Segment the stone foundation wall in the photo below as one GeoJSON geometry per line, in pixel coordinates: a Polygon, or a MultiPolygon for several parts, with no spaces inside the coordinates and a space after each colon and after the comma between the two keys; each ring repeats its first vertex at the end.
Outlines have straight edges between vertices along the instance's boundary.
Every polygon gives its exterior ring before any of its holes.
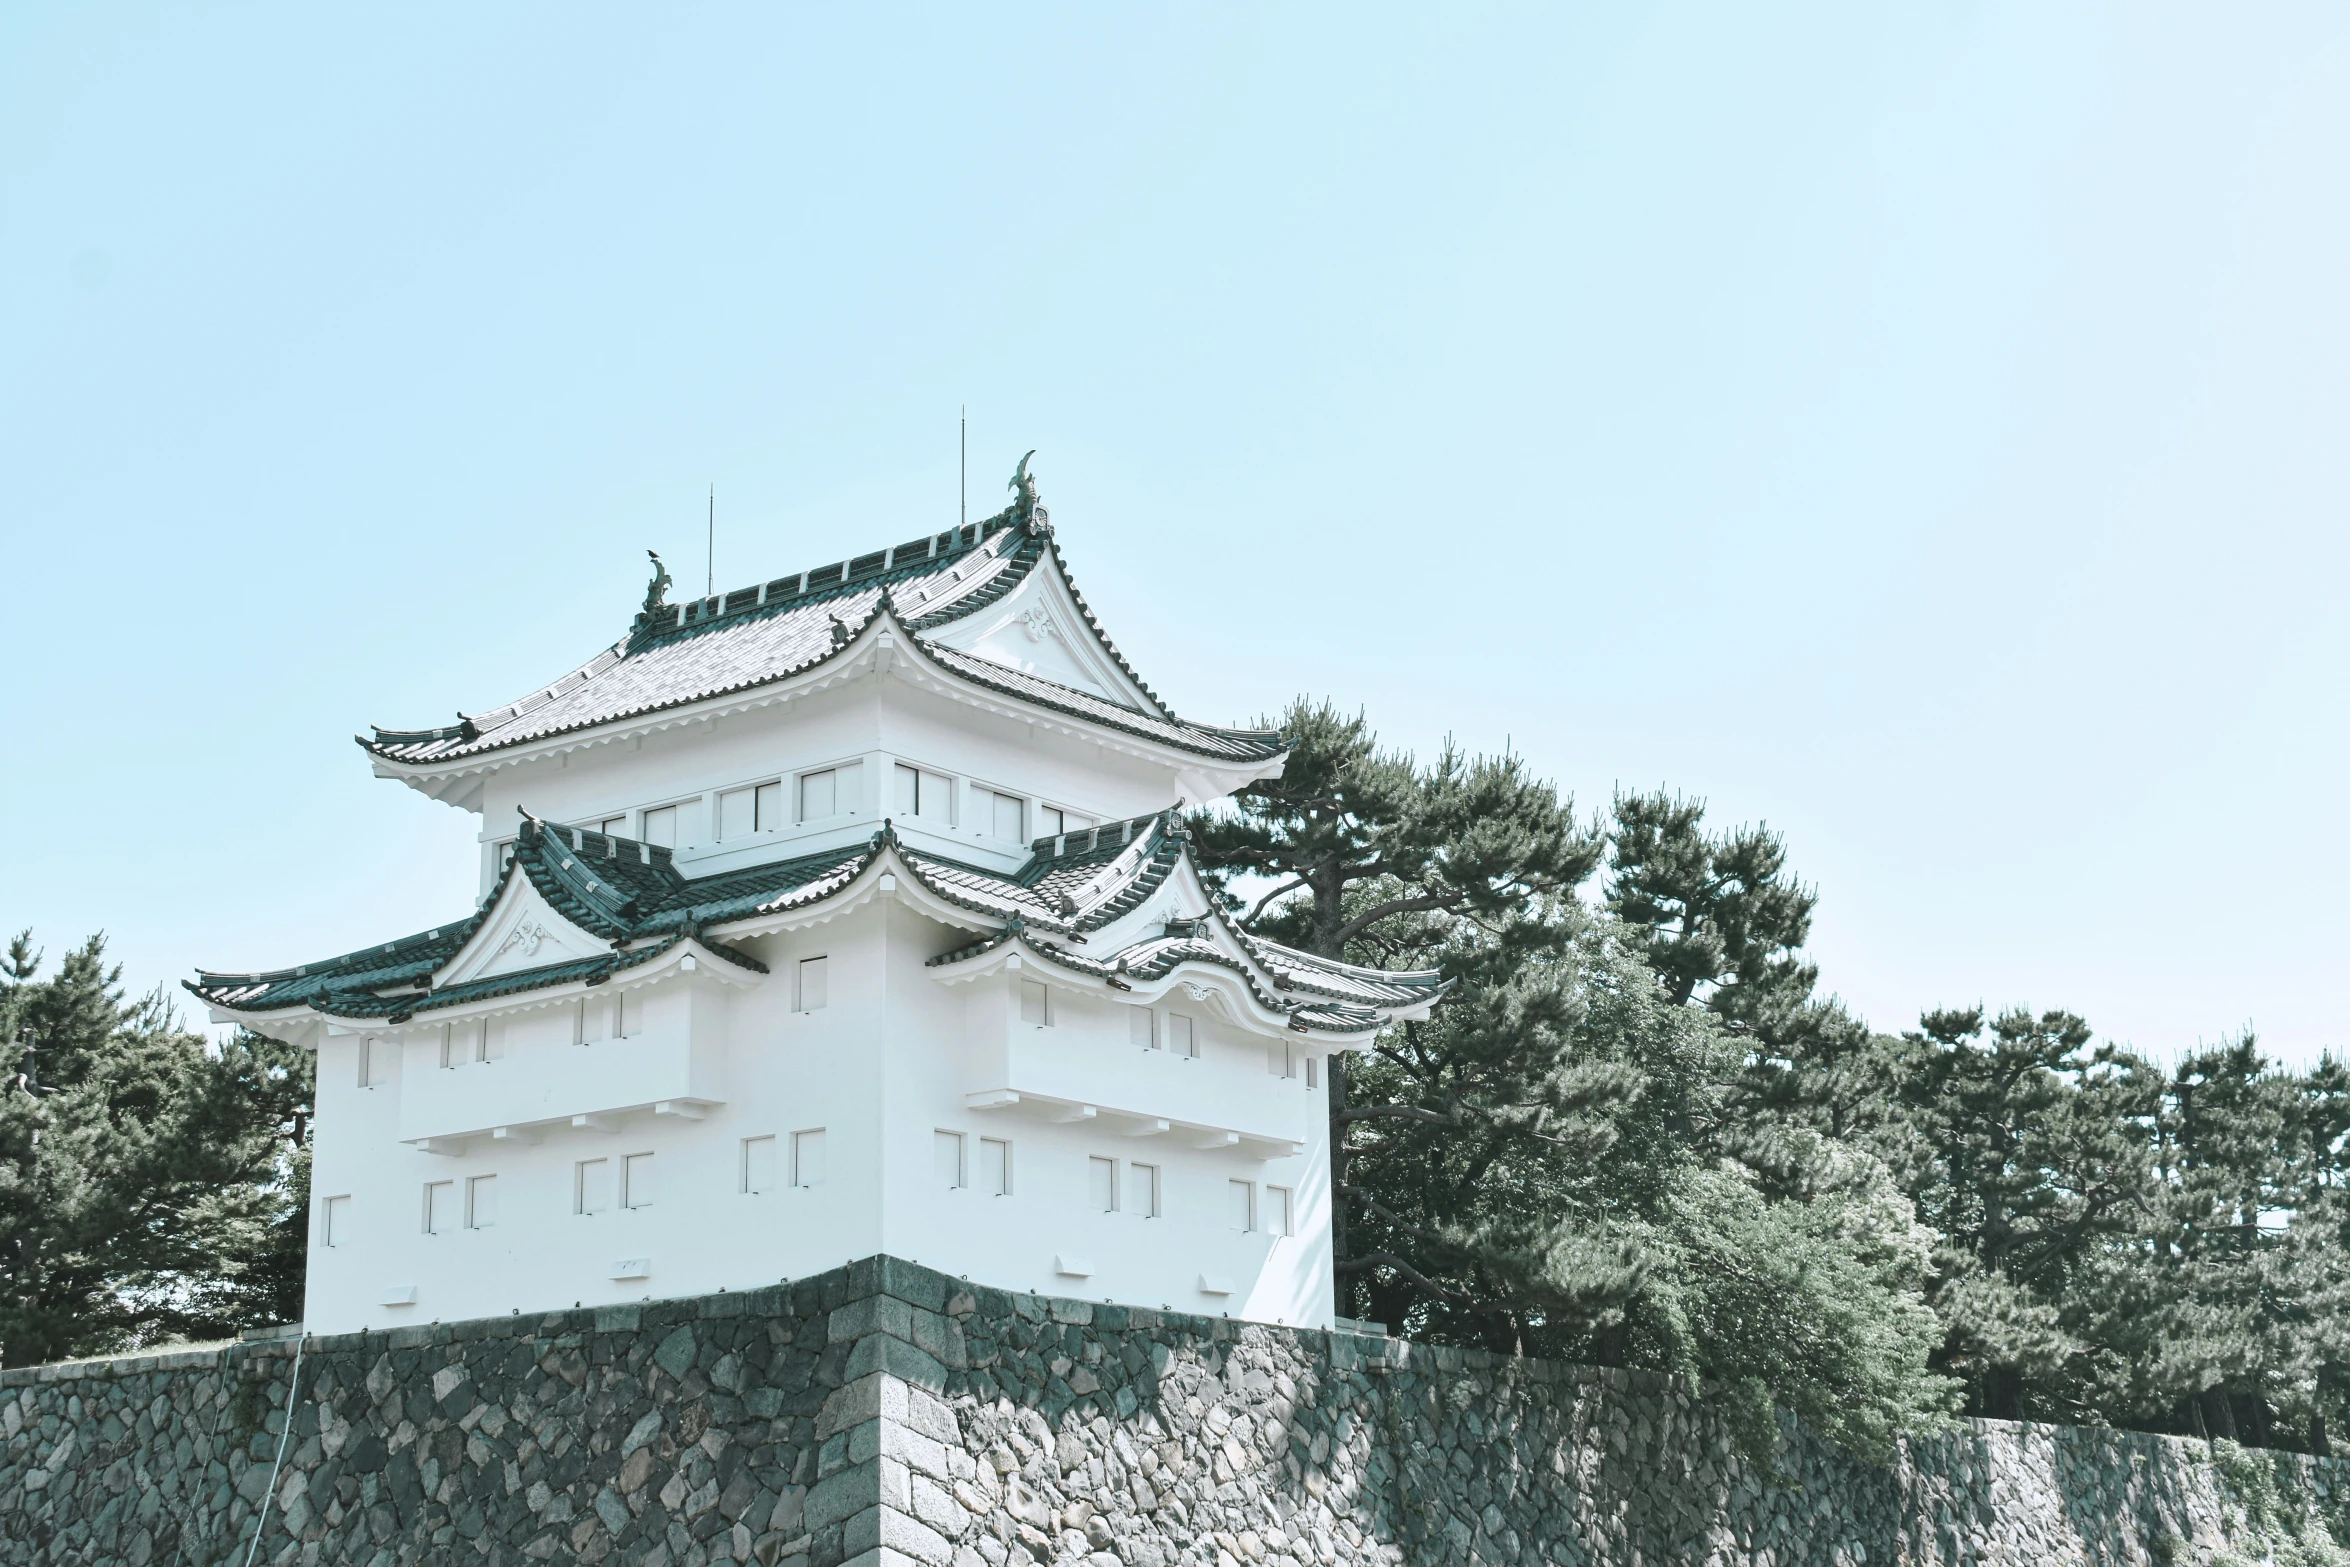
{"type": "MultiPolygon", "coordinates": [[[[280,1563],[542,1562],[980,1567],[1288,1567],[1525,1562],[1613,1564],[2350,1563],[2330,1542],[2350,1500],[2350,1465],[2099,1431],[1975,1422],[1913,1444],[1886,1470],[1853,1463],[1788,1427],[1771,1481],[1740,1462],[1711,1413],[1667,1379],[975,1288],[900,1261],[880,1257],[785,1287],[677,1301],[338,1336],[303,1347],[291,1437],[254,1561],[280,1563]]],[[[278,1450],[297,1345],[281,1342],[0,1373],[0,1559],[12,1563],[242,1563],[278,1450]]]]}

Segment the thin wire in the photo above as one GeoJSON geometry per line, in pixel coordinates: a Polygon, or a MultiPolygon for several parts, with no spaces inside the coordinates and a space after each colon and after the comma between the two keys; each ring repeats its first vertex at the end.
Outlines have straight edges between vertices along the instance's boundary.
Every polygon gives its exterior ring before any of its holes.
{"type": "Polygon", "coordinates": [[[290,1380],[288,1402],[279,1445],[253,1538],[249,1545],[244,1567],[251,1567],[260,1540],[265,1530],[270,1507],[274,1500],[277,1482],[294,1422],[295,1401],[298,1395],[299,1375],[308,1335],[306,1331],[299,1342],[290,1380]]]}

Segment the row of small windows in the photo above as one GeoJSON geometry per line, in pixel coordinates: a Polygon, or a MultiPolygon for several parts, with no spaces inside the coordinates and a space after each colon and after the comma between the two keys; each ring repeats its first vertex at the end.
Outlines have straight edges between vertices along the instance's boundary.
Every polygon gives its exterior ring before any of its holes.
{"type": "MultiPolygon", "coordinates": [[[[974,783],[966,805],[959,806],[956,779],[904,763],[893,764],[893,815],[949,827],[958,825],[1015,844],[1095,826],[1092,817],[974,783]]],[[[718,792],[713,837],[722,843],[854,813],[863,799],[863,762],[850,762],[718,792]]],[[[680,802],[617,814],[580,824],[612,837],[627,838],[674,850],[680,846],[680,802]]],[[[500,869],[511,856],[511,842],[498,847],[500,869]]]]}
{"type": "MultiPolygon", "coordinates": [[[[1148,1006],[1128,1004],[1124,1008],[1128,1017],[1131,1044],[1143,1049],[1165,1049],[1180,1057],[1197,1059],[1199,1048],[1195,1018],[1177,1011],[1163,1014],[1148,1006]]],[[[1320,1058],[1285,1041],[1268,1047],[1268,1071],[1273,1076],[1294,1080],[1302,1077],[1307,1088],[1319,1088],[1320,1058]]],[[[1053,1025],[1054,1010],[1050,988],[1038,980],[1019,981],[1019,1021],[1040,1027],[1053,1025]]]]}
{"type": "MultiPolygon", "coordinates": [[[[738,1190],[754,1196],[789,1187],[809,1190],[824,1184],[826,1131],[820,1128],[793,1132],[787,1140],[766,1134],[740,1140],[738,1190]]],[[[656,1155],[650,1151],[575,1161],[572,1173],[572,1212],[581,1216],[652,1207],[656,1196],[656,1155]]],[[[1013,1144],[1007,1140],[940,1129],[934,1133],[934,1179],[948,1190],[975,1189],[983,1195],[1010,1196],[1013,1191],[1013,1144]]],[[[1155,1164],[1092,1155],[1088,1160],[1087,1203],[1092,1211],[1149,1218],[1163,1215],[1161,1168],[1155,1164]]],[[[421,1228],[428,1235],[494,1228],[497,1222],[497,1174],[427,1181],[422,1188],[421,1228]]],[[[1294,1235],[1293,1189],[1268,1184],[1260,1189],[1255,1181],[1227,1181],[1227,1224],[1234,1231],[1294,1235]]],[[[324,1198],[321,1241],[330,1248],[352,1242],[350,1195],[324,1198]]]]}
{"type": "MultiPolygon", "coordinates": [[[[643,1030],[643,998],[617,991],[608,997],[579,998],[570,1004],[571,1041],[576,1047],[640,1036],[643,1030]]],[[[437,1041],[437,1064],[443,1069],[500,1061],[505,1055],[505,1031],[503,1019],[443,1023],[437,1041]]],[[[829,958],[821,955],[798,961],[793,970],[793,1010],[805,1013],[827,1007],[829,958]]],[[[358,1047],[357,1074],[360,1088],[373,1088],[388,1083],[398,1048],[373,1036],[361,1036],[358,1047]]]]}
{"type": "MultiPolygon", "coordinates": [[[[656,1196],[656,1155],[650,1151],[578,1160],[573,1165],[571,1203],[574,1215],[591,1216],[617,1209],[634,1210],[652,1207],[656,1196]]],[[[824,1183],[825,1131],[819,1128],[791,1133],[787,1144],[773,1134],[743,1139],[740,1146],[740,1190],[760,1195],[784,1185],[809,1189],[824,1183]]],[[[497,1175],[485,1174],[427,1182],[422,1187],[421,1228],[426,1235],[494,1228],[497,1221],[497,1175]]],[[[350,1195],[335,1195],[324,1199],[321,1240],[328,1247],[352,1241],[350,1195]]]]}
{"type": "MultiPolygon", "coordinates": [[[[630,1038],[642,1033],[642,1000],[617,991],[608,997],[582,998],[571,1003],[572,1044],[585,1045],[630,1038]]],[[[1160,1013],[1149,1006],[1127,1005],[1131,1044],[1146,1050],[1165,1050],[1181,1058],[1197,1059],[1200,1052],[1195,1018],[1181,1012],[1160,1013]]],[[[438,1042],[438,1064],[443,1069],[501,1060],[505,1052],[504,1026],[498,1019],[442,1024],[438,1042]]],[[[799,960],[792,968],[792,1010],[803,1013],[826,1009],[829,996],[829,958],[824,954],[799,960]]],[[[1268,1073],[1291,1081],[1302,1077],[1307,1088],[1319,1088],[1319,1057],[1285,1042],[1268,1047],[1268,1073]]],[[[358,1081],[361,1088],[376,1088],[389,1080],[395,1050],[373,1036],[362,1036],[358,1048],[358,1081]]],[[[1037,1027],[1052,1026],[1054,1013],[1050,988],[1040,981],[1021,980],[1018,987],[1020,1021],[1037,1027]]]]}

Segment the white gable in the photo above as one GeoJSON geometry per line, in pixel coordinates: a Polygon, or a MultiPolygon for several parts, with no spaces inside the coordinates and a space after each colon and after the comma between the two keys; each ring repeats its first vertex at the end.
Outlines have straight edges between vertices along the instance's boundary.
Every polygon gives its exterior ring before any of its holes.
{"type": "Polygon", "coordinates": [[[1042,562],[1003,600],[925,636],[926,640],[1163,717],[1164,713],[1103,650],[1056,570],[1042,562]]]}
{"type": "Polygon", "coordinates": [[[593,957],[609,952],[610,946],[556,913],[526,878],[517,874],[511,879],[495,910],[479,931],[434,978],[438,987],[593,957]]]}

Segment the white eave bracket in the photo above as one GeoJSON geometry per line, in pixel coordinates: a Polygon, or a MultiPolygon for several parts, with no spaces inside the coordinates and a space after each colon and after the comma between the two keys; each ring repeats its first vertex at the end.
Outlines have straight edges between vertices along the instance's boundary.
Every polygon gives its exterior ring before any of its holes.
{"type": "Polygon", "coordinates": [[[1231,1150],[1245,1158],[1263,1161],[1302,1155],[1308,1146],[1304,1141],[1263,1133],[1178,1120],[1026,1091],[997,1089],[966,1093],[965,1108],[976,1111],[1022,1110],[1055,1124],[1095,1124],[1117,1130],[1124,1137],[1175,1136],[1193,1148],[1208,1151],[1231,1150]]]}

